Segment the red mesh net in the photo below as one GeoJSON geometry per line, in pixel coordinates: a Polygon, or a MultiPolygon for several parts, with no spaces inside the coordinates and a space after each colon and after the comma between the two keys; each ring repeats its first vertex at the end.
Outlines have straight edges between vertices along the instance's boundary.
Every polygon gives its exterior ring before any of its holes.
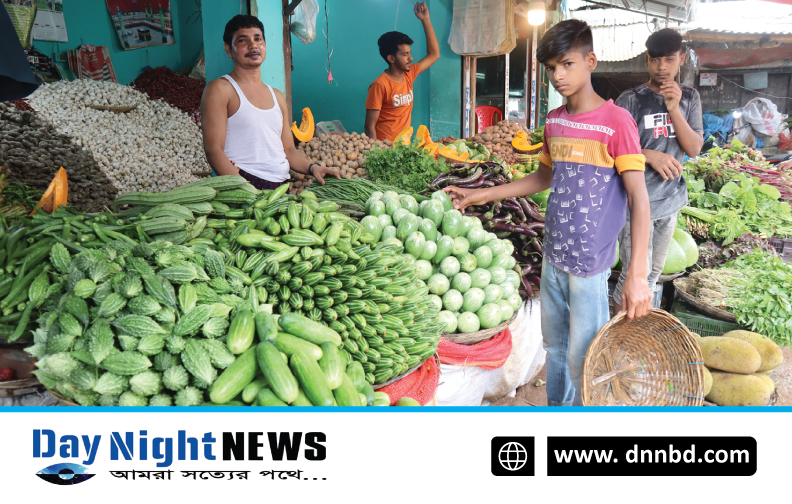
{"type": "Polygon", "coordinates": [[[433,355],[418,369],[396,382],[385,387],[378,389],[379,392],[385,392],[390,398],[392,407],[401,397],[409,397],[418,401],[421,405],[425,405],[431,401],[436,393],[438,386],[440,371],[436,359],[433,355]]]}
{"type": "Polygon", "coordinates": [[[512,336],[510,331],[508,327],[504,331],[483,342],[472,345],[465,345],[454,343],[441,337],[438,349],[441,363],[462,366],[475,366],[487,369],[496,369],[504,365],[511,353],[512,347],[512,336]]]}

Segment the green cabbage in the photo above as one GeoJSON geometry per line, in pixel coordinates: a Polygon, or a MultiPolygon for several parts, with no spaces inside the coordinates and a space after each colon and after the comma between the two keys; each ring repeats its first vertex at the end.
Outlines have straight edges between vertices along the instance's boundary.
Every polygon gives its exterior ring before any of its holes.
{"type": "Polygon", "coordinates": [[[462,234],[462,214],[457,210],[452,209],[445,212],[442,222],[442,230],[443,234],[455,238],[462,234]]]}
{"type": "Polygon", "coordinates": [[[452,250],[453,246],[453,238],[449,236],[441,236],[437,241],[437,252],[433,260],[434,263],[438,264],[451,255],[452,250]]]}
{"type": "Polygon", "coordinates": [[[474,251],[474,255],[476,259],[478,267],[483,268],[487,268],[492,264],[493,255],[491,249],[486,245],[481,245],[474,251]]]}
{"type": "Polygon", "coordinates": [[[440,273],[432,275],[428,280],[427,283],[431,293],[440,296],[449,290],[450,286],[450,282],[446,276],[440,273]]]}
{"type": "Polygon", "coordinates": [[[479,288],[473,287],[463,294],[463,303],[462,310],[469,312],[476,312],[483,304],[485,295],[483,290],[479,288]]]}
{"type": "Polygon", "coordinates": [[[476,313],[480,323],[481,328],[486,329],[498,326],[502,321],[502,311],[500,305],[493,303],[486,303],[476,313]]]}
{"type": "Polygon", "coordinates": [[[463,294],[469,290],[471,286],[472,280],[470,274],[465,272],[461,272],[455,275],[451,281],[451,287],[457,290],[463,294]]]}
{"type": "Polygon", "coordinates": [[[401,195],[400,200],[401,207],[407,209],[410,213],[418,215],[419,204],[413,196],[409,195],[401,195]]]}
{"type": "Polygon", "coordinates": [[[502,290],[499,285],[493,283],[484,288],[485,299],[484,300],[485,303],[494,303],[502,298],[502,290]]]}
{"type": "Polygon", "coordinates": [[[423,251],[420,258],[429,261],[433,259],[437,251],[437,244],[433,241],[426,241],[423,251]]]}
{"type": "Polygon", "coordinates": [[[395,238],[396,234],[396,228],[393,226],[388,226],[384,228],[383,229],[381,236],[381,241],[383,242],[391,238],[395,238]]]}
{"type": "Polygon", "coordinates": [[[452,312],[457,311],[462,307],[463,301],[463,296],[459,291],[454,289],[450,289],[443,294],[442,298],[443,304],[443,308],[452,312]]]}
{"type": "Polygon", "coordinates": [[[470,253],[466,253],[458,256],[458,260],[460,265],[460,269],[465,272],[471,272],[475,270],[477,266],[477,261],[474,255],[470,253]]]}
{"type": "Polygon", "coordinates": [[[430,262],[425,260],[417,260],[416,263],[416,271],[417,275],[420,280],[427,280],[431,277],[432,273],[432,266],[430,262]]]}
{"type": "Polygon", "coordinates": [[[450,256],[447,257],[440,263],[439,268],[440,273],[448,277],[452,277],[459,273],[461,268],[460,262],[458,261],[456,257],[450,256]]]}
{"type": "Polygon", "coordinates": [[[470,247],[469,241],[465,238],[461,236],[457,236],[459,237],[454,238],[454,243],[452,249],[452,255],[457,256],[467,253],[469,251],[470,247]]]}
{"type": "Polygon", "coordinates": [[[482,268],[477,268],[470,273],[471,277],[471,287],[474,287],[482,289],[491,283],[491,274],[489,270],[482,268]]]}
{"type": "Polygon", "coordinates": [[[421,255],[426,242],[424,235],[419,230],[410,234],[405,241],[405,248],[408,254],[418,259],[421,255]]]}
{"type": "Polygon", "coordinates": [[[446,325],[442,332],[447,333],[452,333],[456,332],[458,323],[456,316],[452,312],[447,310],[442,310],[444,311],[440,311],[437,317],[439,323],[446,325]]]}
{"type": "Polygon", "coordinates": [[[393,226],[394,224],[392,217],[386,213],[384,213],[376,217],[379,219],[381,226],[383,230],[387,227],[389,226],[393,226]]]}
{"type": "Polygon", "coordinates": [[[437,227],[435,226],[434,222],[427,218],[423,218],[419,225],[419,229],[424,235],[427,241],[436,242],[438,237],[437,227]]]}
{"type": "Polygon", "coordinates": [[[361,221],[361,225],[363,226],[364,232],[367,232],[373,236],[374,236],[376,242],[379,241],[381,236],[383,227],[378,218],[374,216],[369,215],[364,217],[361,221]]]}
{"type": "Polygon", "coordinates": [[[479,319],[475,313],[468,311],[464,311],[466,312],[461,313],[457,319],[457,331],[461,333],[469,333],[478,331],[480,328],[480,323],[479,319]]]}
{"type": "Polygon", "coordinates": [[[491,276],[490,283],[499,284],[503,283],[506,278],[506,272],[504,268],[499,266],[491,266],[486,269],[490,272],[491,276]]]}
{"type": "Polygon", "coordinates": [[[438,310],[442,310],[442,300],[440,296],[434,295],[429,295],[430,302],[435,306],[436,306],[438,310]]]}
{"type": "Polygon", "coordinates": [[[394,225],[397,226],[399,225],[401,221],[405,216],[410,215],[410,212],[406,209],[402,208],[398,208],[392,215],[392,220],[394,225]]]}

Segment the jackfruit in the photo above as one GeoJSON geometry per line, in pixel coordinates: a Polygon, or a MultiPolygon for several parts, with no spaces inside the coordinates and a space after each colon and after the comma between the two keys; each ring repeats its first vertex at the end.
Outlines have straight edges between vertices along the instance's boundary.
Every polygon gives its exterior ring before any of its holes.
{"type": "Polygon", "coordinates": [[[755,376],[761,379],[770,386],[771,390],[771,395],[775,390],[775,383],[771,377],[766,374],[760,373],[756,373],[751,376],[755,376]]]}
{"type": "Polygon", "coordinates": [[[757,372],[762,362],[760,354],[754,346],[747,342],[729,337],[707,337],[696,340],[700,346],[704,360],[705,366],[709,368],[732,373],[749,374],[757,372]]]}
{"type": "Polygon", "coordinates": [[[721,406],[766,406],[771,399],[772,389],[764,380],[756,376],[712,371],[713,382],[711,391],[706,396],[707,400],[721,406]]]}
{"type": "Polygon", "coordinates": [[[735,338],[749,343],[756,348],[760,355],[761,359],[761,364],[757,372],[762,373],[772,370],[783,362],[783,354],[781,348],[772,340],[758,333],[741,330],[727,332],[723,337],[735,338]]]}
{"type": "Polygon", "coordinates": [[[713,381],[712,375],[710,371],[705,366],[704,371],[704,396],[706,397],[710,392],[712,387],[713,381]]]}

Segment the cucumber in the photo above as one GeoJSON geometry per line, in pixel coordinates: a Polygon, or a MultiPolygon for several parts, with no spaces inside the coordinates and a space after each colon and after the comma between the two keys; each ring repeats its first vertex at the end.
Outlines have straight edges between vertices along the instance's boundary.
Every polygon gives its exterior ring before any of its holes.
{"type": "Polygon", "coordinates": [[[315,406],[332,406],[334,401],[334,397],[326,378],[317,362],[301,352],[296,352],[291,358],[290,364],[292,369],[307,397],[315,406]]]}
{"type": "Polygon", "coordinates": [[[364,385],[365,383],[366,385],[365,374],[361,363],[357,361],[352,361],[347,367],[346,372],[350,377],[355,385],[357,390],[362,393],[364,385]]]}
{"type": "Polygon", "coordinates": [[[290,406],[303,406],[310,407],[314,406],[307,397],[301,387],[298,391],[298,396],[296,400],[290,406]]]}
{"type": "Polygon", "coordinates": [[[256,405],[261,406],[269,407],[278,406],[288,406],[285,402],[281,401],[269,388],[262,388],[259,392],[256,398],[256,405]]]}
{"type": "Polygon", "coordinates": [[[375,400],[373,406],[390,406],[390,397],[386,393],[377,391],[375,394],[375,400]]]}
{"type": "Polygon", "coordinates": [[[304,353],[317,361],[321,359],[323,355],[322,349],[316,345],[300,338],[284,332],[278,332],[274,342],[276,347],[282,352],[290,356],[299,351],[304,353]]]}
{"type": "Polygon", "coordinates": [[[376,394],[371,385],[366,381],[359,391],[361,393],[365,395],[368,403],[363,405],[373,406],[376,399],[376,394]]]}
{"type": "Polygon", "coordinates": [[[245,387],[242,392],[242,400],[246,403],[253,403],[257,396],[259,391],[263,388],[267,387],[268,383],[265,377],[260,376],[245,387]]]}
{"type": "Polygon", "coordinates": [[[242,310],[235,316],[230,325],[227,335],[226,343],[230,351],[235,354],[241,354],[250,348],[254,340],[256,326],[255,322],[255,318],[253,314],[250,310],[242,310]]]}
{"type": "Polygon", "coordinates": [[[268,340],[274,342],[278,333],[278,326],[274,318],[271,314],[264,312],[260,312],[255,315],[255,325],[259,340],[261,342],[268,340]]]}
{"type": "Polygon", "coordinates": [[[209,395],[211,401],[218,404],[223,404],[229,402],[247,386],[254,379],[256,372],[256,360],[255,349],[251,348],[237,357],[235,361],[225,369],[215,381],[210,390],[209,395]]]}
{"type": "Polygon", "coordinates": [[[342,372],[341,375],[341,384],[332,392],[339,406],[362,406],[360,395],[350,377],[342,372]]]}
{"type": "Polygon", "coordinates": [[[412,398],[408,397],[401,397],[395,404],[395,406],[421,406],[421,404],[416,400],[412,398]]]}
{"type": "Polygon", "coordinates": [[[342,344],[342,340],[340,335],[335,331],[324,325],[292,312],[281,314],[277,322],[283,330],[288,333],[301,338],[317,345],[321,345],[324,341],[329,341],[339,348],[342,344]]]}
{"type": "Polygon", "coordinates": [[[288,404],[292,403],[296,399],[298,392],[298,383],[288,366],[282,357],[280,352],[271,341],[265,341],[258,344],[256,348],[256,355],[259,366],[269,384],[269,388],[279,399],[288,404]]]}
{"type": "Polygon", "coordinates": [[[341,386],[343,379],[345,375],[343,362],[338,348],[329,342],[325,342],[320,345],[323,354],[318,362],[322,371],[327,379],[331,389],[334,390],[341,386]]]}

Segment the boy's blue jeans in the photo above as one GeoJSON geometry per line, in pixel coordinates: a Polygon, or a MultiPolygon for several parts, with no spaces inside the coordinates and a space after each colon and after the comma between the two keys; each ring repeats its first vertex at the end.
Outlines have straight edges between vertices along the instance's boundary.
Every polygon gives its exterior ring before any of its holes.
{"type": "Polygon", "coordinates": [[[601,327],[609,320],[608,287],[609,270],[589,278],[576,277],[557,268],[543,260],[541,283],[541,322],[545,349],[548,353],[546,361],[547,371],[547,386],[548,406],[581,406],[580,381],[583,363],[587,349],[601,327]]]}

